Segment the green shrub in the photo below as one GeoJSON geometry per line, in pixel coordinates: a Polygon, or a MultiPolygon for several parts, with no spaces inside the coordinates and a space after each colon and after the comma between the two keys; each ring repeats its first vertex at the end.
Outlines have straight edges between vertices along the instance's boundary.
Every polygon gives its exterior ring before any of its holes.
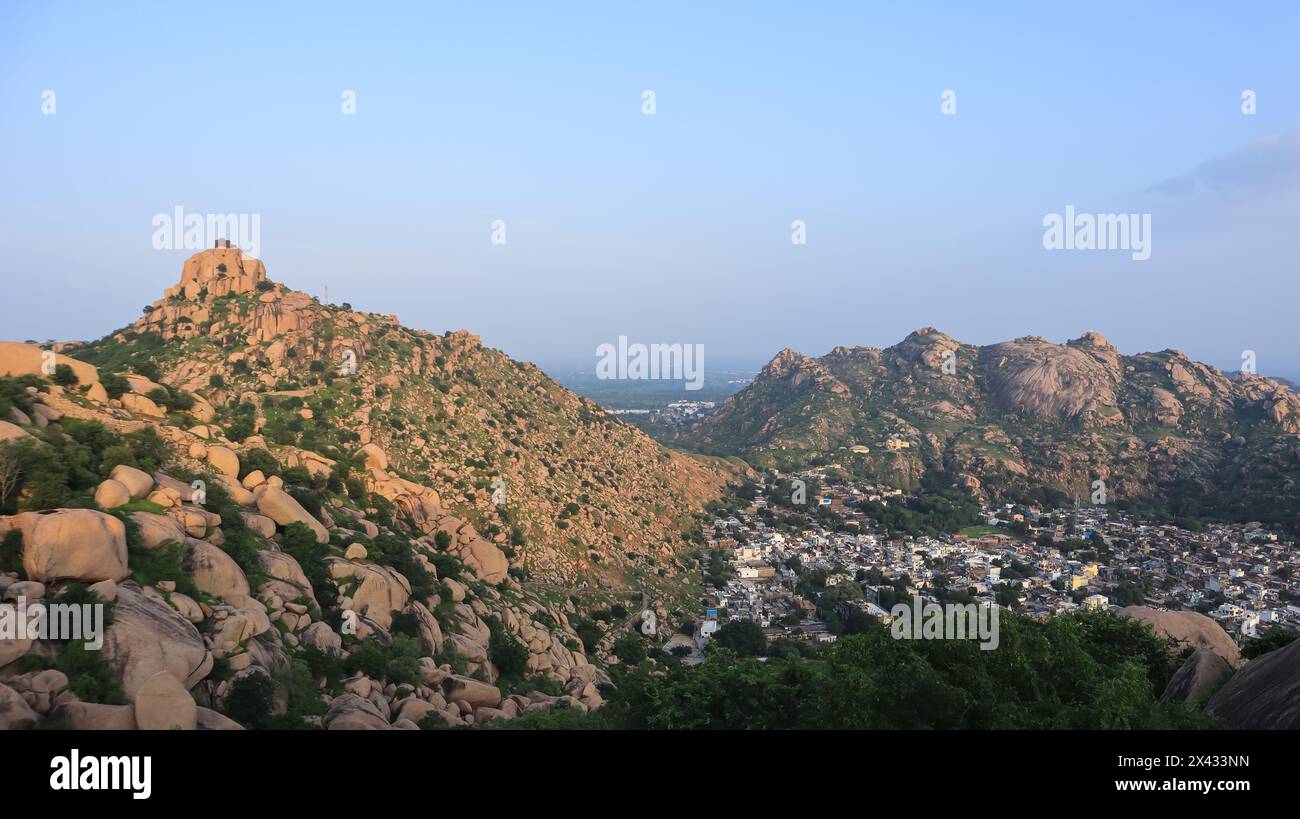
{"type": "Polygon", "coordinates": [[[344,670],[350,674],[360,672],[373,679],[397,684],[408,683],[414,685],[419,683],[419,664],[421,649],[418,640],[406,635],[396,635],[391,646],[384,646],[376,639],[363,640],[344,661],[344,670]]]}
{"type": "MultiPolygon", "coordinates": [[[[187,549],[184,544],[170,541],[152,549],[146,548],[139,544],[139,538],[128,538],[128,564],[133,578],[143,587],[155,586],[159,581],[171,581],[175,583],[177,591],[192,598],[202,596],[195,585],[191,574],[182,568],[187,554],[187,549]]],[[[123,515],[129,527],[136,525],[123,515]]]]}
{"type": "Polygon", "coordinates": [[[119,374],[115,373],[106,373],[100,372],[100,382],[110,399],[119,399],[130,389],[128,380],[119,374]]]}
{"type": "Polygon", "coordinates": [[[502,677],[511,678],[522,675],[529,657],[529,652],[526,646],[506,630],[497,617],[490,616],[484,619],[490,630],[489,653],[491,660],[497,667],[502,677]]]}
{"type": "Polygon", "coordinates": [[[281,471],[281,464],[270,452],[263,448],[254,447],[241,454],[240,459],[240,469],[239,478],[243,478],[253,471],[262,471],[265,476],[279,475],[281,471]]]}
{"type": "Polygon", "coordinates": [[[23,541],[21,530],[15,529],[6,533],[0,541],[0,572],[18,572],[21,577],[25,577],[22,562],[23,541]]]}
{"type": "Polygon", "coordinates": [[[73,369],[70,365],[62,363],[57,363],[52,376],[52,381],[56,384],[63,387],[70,387],[76,385],[79,381],[78,377],[73,369]]]}
{"type": "Polygon", "coordinates": [[[270,727],[274,703],[274,684],[267,675],[255,672],[236,680],[232,685],[225,703],[227,716],[249,728],[262,729],[270,727]]]}
{"type": "Polygon", "coordinates": [[[646,659],[647,653],[644,639],[638,633],[630,632],[618,638],[613,645],[613,653],[625,664],[632,666],[638,665],[646,659]]]}

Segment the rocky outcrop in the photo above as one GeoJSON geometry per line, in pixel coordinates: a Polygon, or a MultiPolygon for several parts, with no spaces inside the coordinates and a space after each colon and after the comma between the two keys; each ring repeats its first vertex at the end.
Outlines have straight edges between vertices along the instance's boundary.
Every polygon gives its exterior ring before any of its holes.
{"type": "Polygon", "coordinates": [[[1199,613],[1190,611],[1171,611],[1140,606],[1129,606],[1120,610],[1118,615],[1138,620],[1149,625],[1158,636],[1170,638],[1178,644],[1174,651],[1179,651],[1188,646],[1197,649],[1208,649],[1220,657],[1232,668],[1240,666],[1242,662],[1239,650],[1232,638],[1212,619],[1199,613]]]}
{"type": "Polygon", "coordinates": [[[1214,694],[1207,705],[1207,711],[1229,728],[1250,730],[1269,729],[1300,730],[1300,639],[1282,648],[1251,660],[1214,694]]]}
{"type": "Polygon", "coordinates": [[[154,549],[167,543],[185,543],[188,536],[184,528],[175,518],[164,515],[141,511],[132,513],[131,518],[137,525],[141,545],[148,549],[154,549]]]}
{"type": "Polygon", "coordinates": [[[141,470],[121,463],[111,471],[109,478],[122,484],[128,491],[131,499],[142,499],[147,497],[154,488],[154,480],[152,476],[141,470]]]}
{"type": "Polygon", "coordinates": [[[221,599],[240,600],[249,597],[250,589],[247,579],[237,563],[226,552],[208,542],[190,539],[185,567],[199,590],[221,599]]]}
{"type": "Polygon", "coordinates": [[[94,496],[95,503],[102,508],[111,509],[124,505],[131,501],[131,495],[126,486],[116,480],[109,479],[100,483],[96,489],[94,496]]]}
{"type": "Polygon", "coordinates": [[[39,721],[38,715],[15,690],[0,682],[0,727],[7,728],[11,730],[25,730],[34,727],[39,721]]]}
{"type": "Polygon", "coordinates": [[[67,579],[94,583],[103,580],[122,581],[128,574],[128,560],[125,528],[121,521],[98,511],[83,509],[67,509],[40,516],[24,540],[23,563],[25,571],[30,578],[44,582],[67,579]]]}
{"type": "Polygon", "coordinates": [[[443,681],[443,688],[446,699],[453,702],[463,701],[474,707],[495,707],[500,704],[502,695],[499,688],[481,682],[472,678],[452,674],[443,681]]]}
{"type": "Polygon", "coordinates": [[[346,693],[332,701],[327,712],[321,722],[327,730],[387,730],[391,727],[386,717],[374,704],[354,693],[346,693]]]}
{"type": "Polygon", "coordinates": [[[113,731],[136,730],[135,711],[132,705],[116,705],[71,701],[60,705],[51,713],[51,719],[57,722],[66,724],[74,730],[109,730],[113,731]]]}
{"type": "Polygon", "coordinates": [[[113,622],[107,630],[103,650],[105,658],[116,672],[128,699],[132,699],[148,679],[160,671],[167,671],[188,689],[204,678],[211,671],[213,660],[196,628],[155,593],[149,594],[134,583],[128,582],[118,586],[113,622]]]}
{"type": "Polygon", "coordinates": [[[260,487],[255,494],[258,511],[275,521],[281,527],[297,522],[305,524],[315,535],[318,543],[327,543],[330,535],[323,525],[309,514],[295,499],[282,489],[267,484],[260,487]]]}
{"type": "Polygon", "coordinates": [[[259,283],[266,280],[266,271],[263,262],[245,254],[239,248],[214,248],[193,255],[184,262],[180,283],[166,291],[165,297],[181,297],[191,300],[200,300],[208,297],[215,298],[235,294],[255,292],[259,283]]]}
{"type": "Polygon", "coordinates": [[[213,445],[206,448],[206,456],[209,463],[221,473],[230,479],[237,479],[239,472],[239,463],[238,456],[230,449],[224,446],[213,445]]]}
{"type": "Polygon", "coordinates": [[[486,582],[493,584],[498,583],[505,579],[508,573],[509,563],[503,552],[495,545],[481,538],[475,537],[459,547],[459,554],[462,561],[474,571],[477,576],[486,582]]]}
{"type": "Polygon", "coordinates": [[[12,342],[0,342],[0,376],[30,375],[43,377],[47,376],[46,363],[48,358],[54,366],[65,365],[71,368],[77,379],[77,386],[88,386],[87,397],[94,401],[105,402],[109,397],[100,382],[97,368],[85,362],[62,355],[50,353],[51,358],[47,357],[47,351],[35,345],[12,342]]]}
{"type": "Polygon", "coordinates": [[[144,682],[136,692],[134,707],[134,716],[137,727],[142,730],[194,730],[197,726],[198,707],[187,689],[177,678],[167,671],[159,671],[144,682]]]}
{"type": "Polygon", "coordinates": [[[1232,501],[1246,485],[1275,521],[1300,518],[1300,462],[1293,457],[1295,432],[1300,428],[1300,397],[1274,381],[1251,374],[1229,377],[1174,350],[1125,356],[1096,332],[1059,345],[1033,336],[981,347],[962,344],[931,328],[922,328],[887,350],[840,347],[815,360],[789,350],[781,351],[748,387],[731,397],[693,429],[676,434],[686,444],[714,454],[742,456],[754,466],[793,471],[831,459],[895,485],[917,485],[927,472],[941,465],[946,473],[960,476],[966,491],[994,500],[1010,499],[1042,486],[1087,497],[1095,480],[1104,480],[1111,500],[1142,499],[1144,507],[1174,501],[1177,494],[1202,494],[1202,508],[1226,517],[1239,513],[1232,501]]]}
{"type": "Polygon", "coordinates": [[[1208,698],[1222,681],[1232,673],[1232,669],[1222,657],[1210,649],[1202,647],[1197,649],[1185,662],[1170,680],[1160,698],[1161,702],[1172,703],[1199,703],[1208,698]]]}

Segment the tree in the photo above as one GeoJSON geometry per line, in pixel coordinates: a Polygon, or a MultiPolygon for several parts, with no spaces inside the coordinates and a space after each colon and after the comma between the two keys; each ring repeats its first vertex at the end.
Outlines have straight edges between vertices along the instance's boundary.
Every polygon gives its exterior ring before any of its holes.
{"type": "Polygon", "coordinates": [[[130,389],[129,381],[118,373],[101,373],[100,378],[100,382],[109,397],[113,399],[118,399],[130,389]]]}
{"type": "Polygon", "coordinates": [[[724,624],[713,636],[713,642],[742,656],[761,656],[766,653],[767,645],[767,640],[760,626],[749,620],[733,620],[724,624]]]}
{"type": "Polygon", "coordinates": [[[613,653],[624,663],[630,666],[639,665],[646,657],[647,653],[643,639],[636,632],[630,632],[617,639],[613,646],[613,653]]]}
{"type": "Polygon", "coordinates": [[[77,384],[79,380],[71,366],[63,363],[58,363],[55,367],[52,379],[55,384],[65,387],[70,387],[77,384]]]}
{"type": "Polygon", "coordinates": [[[23,460],[17,446],[10,442],[2,442],[0,446],[0,510],[4,509],[10,496],[18,487],[22,473],[23,460]]]}
{"type": "Polygon", "coordinates": [[[270,678],[264,673],[253,673],[234,681],[225,703],[228,716],[247,727],[256,729],[269,727],[269,723],[274,707],[274,686],[270,678]]]}
{"type": "Polygon", "coordinates": [[[1260,637],[1247,640],[1241,651],[1242,656],[1248,659],[1252,659],[1290,644],[1300,636],[1300,632],[1281,626],[1273,626],[1260,637]]]}

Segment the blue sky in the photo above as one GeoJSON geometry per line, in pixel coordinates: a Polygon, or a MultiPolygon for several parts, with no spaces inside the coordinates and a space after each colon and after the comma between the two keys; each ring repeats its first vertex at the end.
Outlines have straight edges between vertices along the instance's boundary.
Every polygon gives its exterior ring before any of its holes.
{"type": "Polygon", "coordinates": [[[762,362],[784,346],[819,355],[838,344],[885,346],[924,324],[977,344],[1032,334],[1059,341],[1096,329],[1126,352],[1173,347],[1230,370],[1252,349],[1262,372],[1300,378],[1300,346],[1294,316],[1300,293],[1292,239],[1300,214],[1300,51],[1294,47],[1300,15],[1295,4],[807,3],[511,4],[80,4],[7,2],[0,6],[0,268],[3,284],[2,338],[93,338],[127,323],[177,278],[187,251],[151,247],[155,213],[259,213],[262,255],[272,279],[435,331],[467,328],[510,355],[557,368],[593,362],[596,345],[617,339],[705,344],[708,362],[762,362]],[[1046,252],[1041,220],[1069,204],[1080,211],[1151,213],[1152,258],[1135,263],[1126,252],[1046,252]],[[792,219],[807,223],[807,245],[790,244],[792,219]],[[507,244],[490,243],[491,222],[506,221],[507,244]],[[942,115],[940,94],[956,91],[957,115],[942,115]],[[357,114],[340,113],[342,91],[356,91],[357,114]],[[1244,89],[1256,92],[1257,114],[1241,114],[1244,89]],[[644,89],[656,92],[656,114],[640,113],[644,89]],[[42,115],[42,91],[56,92],[56,114],[42,115]]]}

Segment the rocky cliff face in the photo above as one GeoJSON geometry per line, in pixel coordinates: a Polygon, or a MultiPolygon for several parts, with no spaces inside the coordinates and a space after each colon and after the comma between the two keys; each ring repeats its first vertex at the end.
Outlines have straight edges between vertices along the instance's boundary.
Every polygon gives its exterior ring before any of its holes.
{"type": "Polygon", "coordinates": [[[922,328],[889,349],[839,348],[816,360],[787,349],[776,355],[751,386],[734,396],[683,440],[707,452],[742,455],[758,466],[790,466],[838,462],[852,470],[897,483],[912,484],[927,470],[941,469],[958,476],[963,486],[995,495],[1044,485],[1087,499],[1094,480],[1105,480],[1110,499],[1209,504],[1250,497],[1253,514],[1278,520],[1297,511],[1294,488],[1300,473],[1300,399],[1285,384],[1255,375],[1228,376],[1175,350],[1125,356],[1096,332],[1059,345],[1034,336],[982,347],[964,344],[932,328],[922,328]],[[869,454],[847,452],[853,446],[868,446],[869,454]],[[892,436],[908,445],[883,446],[892,436]]]}

